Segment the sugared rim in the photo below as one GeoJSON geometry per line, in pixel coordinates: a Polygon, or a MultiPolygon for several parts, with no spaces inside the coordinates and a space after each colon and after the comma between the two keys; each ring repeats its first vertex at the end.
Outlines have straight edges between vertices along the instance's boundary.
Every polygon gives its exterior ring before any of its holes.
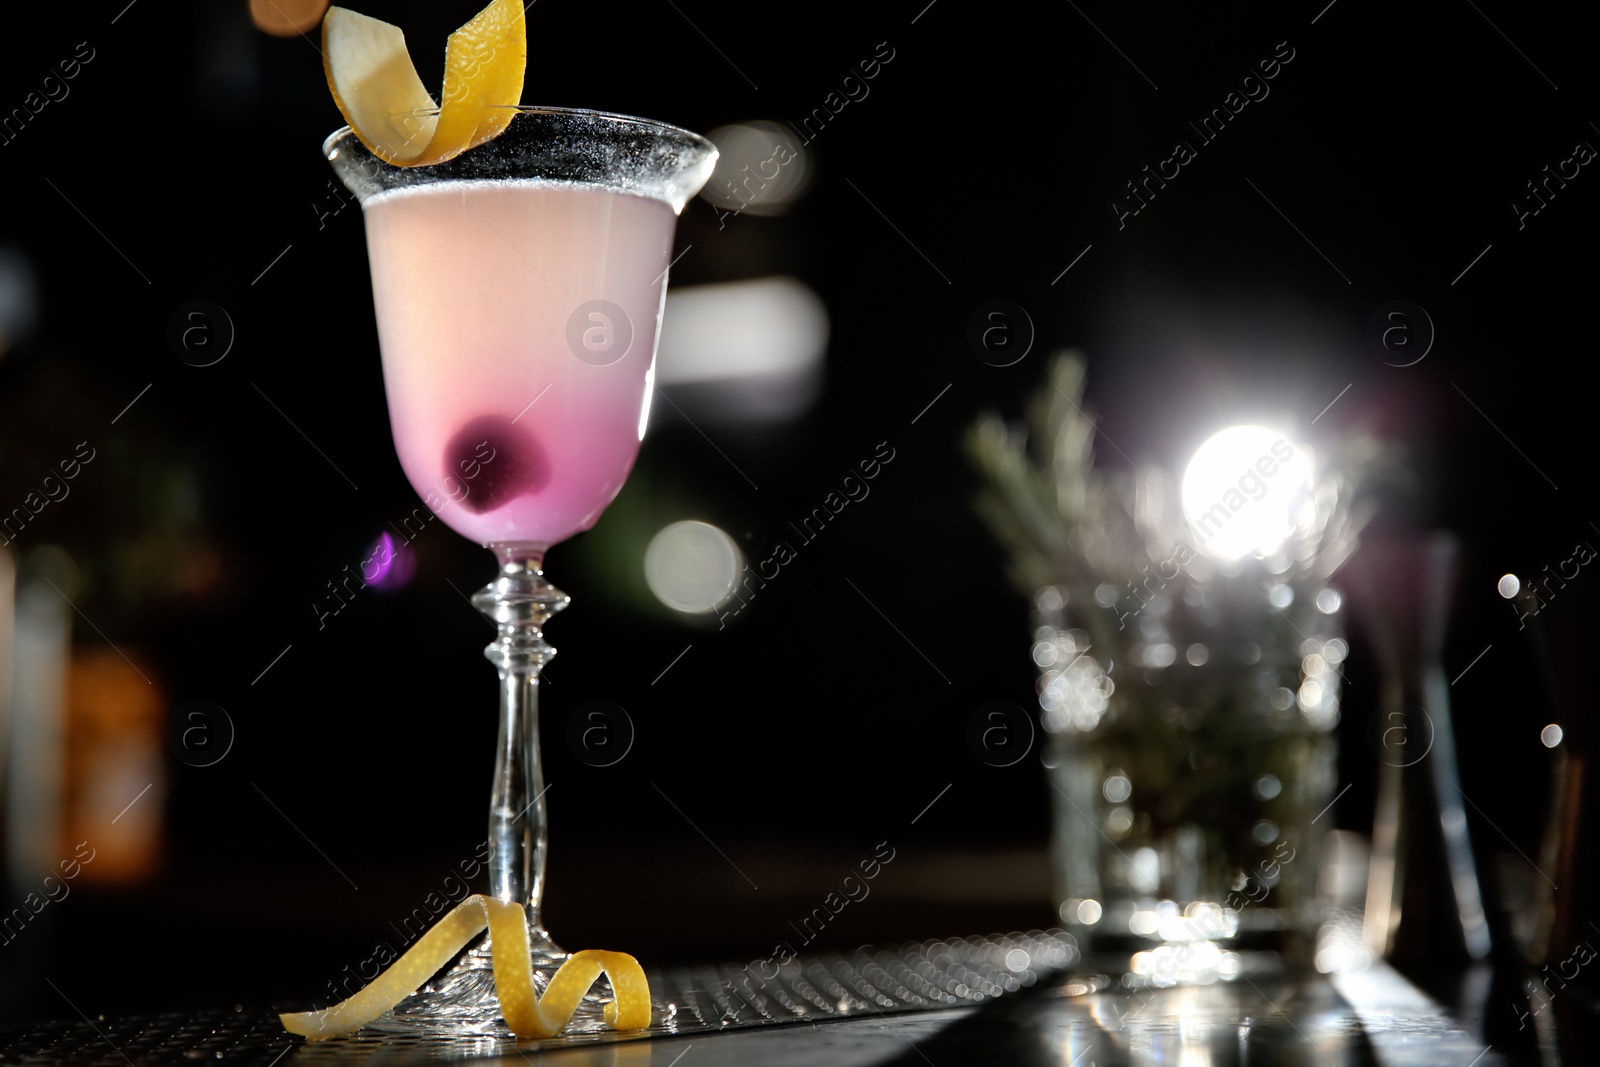
{"type": "MultiPolygon", "coordinates": [[[[717,147],[705,137],[684,128],[657,120],[599,110],[531,105],[486,105],[484,109],[503,108],[526,114],[540,114],[597,119],[644,128],[660,133],[677,135],[703,148],[715,151],[717,147]]],[[[325,157],[348,138],[355,136],[351,127],[346,125],[332,132],[325,140],[322,147],[325,157]]],[[[439,115],[440,108],[430,108],[407,113],[411,115],[439,115]]]]}

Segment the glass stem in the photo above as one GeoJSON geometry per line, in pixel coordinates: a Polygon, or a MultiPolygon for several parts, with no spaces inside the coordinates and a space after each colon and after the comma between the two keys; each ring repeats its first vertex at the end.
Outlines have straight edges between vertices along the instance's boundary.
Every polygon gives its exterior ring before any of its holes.
{"type": "Polygon", "coordinates": [[[472,597],[472,603],[496,625],[499,634],[484,651],[500,675],[500,726],[489,814],[489,857],[490,893],[498,899],[526,905],[533,950],[556,951],[542,925],[541,910],[547,840],[547,822],[538,738],[537,696],[540,670],[556,653],[542,638],[541,625],[569,604],[569,597],[547,582],[542,574],[543,546],[520,544],[494,544],[500,570],[495,580],[472,597]]]}

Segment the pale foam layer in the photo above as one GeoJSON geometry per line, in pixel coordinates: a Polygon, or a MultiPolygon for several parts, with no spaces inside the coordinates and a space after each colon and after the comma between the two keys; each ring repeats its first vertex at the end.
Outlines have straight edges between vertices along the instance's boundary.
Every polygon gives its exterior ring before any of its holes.
{"type": "Polygon", "coordinates": [[[421,184],[401,186],[372,193],[364,202],[364,208],[391,200],[416,196],[436,195],[442,190],[463,190],[472,195],[483,192],[507,189],[548,189],[562,191],[592,191],[644,200],[670,207],[670,203],[666,198],[653,196],[623,186],[592,182],[581,182],[539,178],[519,178],[515,179],[474,179],[452,180],[447,183],[421,184]]]}

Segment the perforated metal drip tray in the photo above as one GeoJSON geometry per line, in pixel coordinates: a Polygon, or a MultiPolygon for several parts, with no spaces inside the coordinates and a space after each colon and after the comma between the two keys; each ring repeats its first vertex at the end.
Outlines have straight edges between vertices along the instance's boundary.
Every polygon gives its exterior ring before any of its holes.
{"type": "Polygon", "coordinates": [[[68,1063],[110,1067],[150,1067],[222,1062],[238,1067],[267,1067],[278,1062],[295,1064],[352,1063],[394,1065],[518,1054],[536,1050],[850,1018],[980,1005],[1034,984],[1044,975],[1079,962],[1072,936],[1055,930],[861,948],[852,953],[804,956],[782,963],[724,964],[650,972],[652,995],[678,1006],[674,1020],[645,1032],[581,1034],[534,1042],[517,1042],[507,1033],[442,1038],[365,1032],[311,1044],[285,1033],[274,1010],[247,1008],[45,1023],[0,1034],[0,1064],[39,1065],[68,1063]]]}

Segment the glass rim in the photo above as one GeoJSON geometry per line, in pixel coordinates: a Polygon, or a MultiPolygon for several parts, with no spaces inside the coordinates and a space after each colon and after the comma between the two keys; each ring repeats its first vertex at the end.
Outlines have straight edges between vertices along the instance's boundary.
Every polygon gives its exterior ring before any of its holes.
{"type": "MultiPolygon", "coordinates": [[[[513,105],[481,105],[483,110],[508,110],[523,114],[533,114],[572,118],[597,119],[622,125],[635,127],[661,134],[677,135],[703,149],[717,151],[715,144],[703,135],[670,123],[611,111],[554,106],[517,104],[513,105]]],[[[360,141],[352,127],[347,124],[335,130],[326,137],[322,147],[324,156],[353,138],[360,141]]],[[[410,116],[438,116],[442,109],[436,107],[398,113],[410,116]]],[[[475,147],[493,143],[493,139],[475,147]]]]}

